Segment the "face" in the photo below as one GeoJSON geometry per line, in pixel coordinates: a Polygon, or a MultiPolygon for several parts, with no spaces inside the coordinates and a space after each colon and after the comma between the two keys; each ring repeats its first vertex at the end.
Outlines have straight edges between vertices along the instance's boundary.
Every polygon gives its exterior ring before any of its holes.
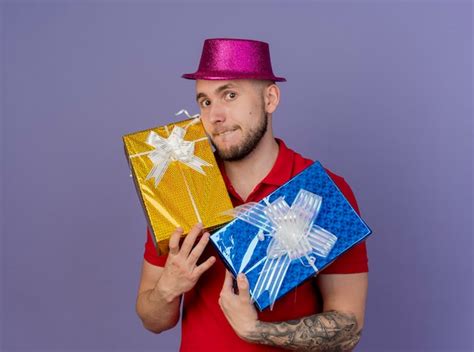
{"type": "Polygon", "coordinates": [[[197,102],[200,108],[200,117],[220,159],[227,161],[240,161],[253,151],[267,132],[268,117],[265,111],[262,85],[258,82],[247,80],[230,80],[226,81],[196,80],[197,102]]]}

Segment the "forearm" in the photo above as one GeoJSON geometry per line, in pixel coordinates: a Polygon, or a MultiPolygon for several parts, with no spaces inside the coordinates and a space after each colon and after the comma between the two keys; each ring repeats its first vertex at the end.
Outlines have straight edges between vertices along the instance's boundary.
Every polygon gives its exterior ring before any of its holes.
{"type": "Polygon", "coordinates": [[[199,223],[188,232],[180,248],[180,239],[183,234],[183,228],[178,228],[171,236],[169,242],[169,253],[164,267],[156,267],[144,261],[141,280],[136,305],[136,311],[142,321],[145,328],[158,334],[175,326],[179,320],[180,312],[180,302],[183,294],[193,289],[201,275],[209,269],[215,262],[216,258],[212,256],[198,265],[196,265],[209,240],[210,233],[206,231],[195,245],[198,236],[202,233],[203,225],[199,223]]]}
{"type": "Polygon", "coordinates": [[[136,304],[136,310],[145,328],[155,333],[159,333],[166,330],[170,329],[176,325],[179,320],[180,308],[180,296],[176,297],[170,295],[165,291],[160,289],[158,285],[154,288],[143,292],[138,296],[136,304]]]}
{"type": "Polygon", "coordinates": [[[359,340],[361,335],[361,330],[354,315],[337,311],[330,311],[310,316],[297,320],[283,322],[273,323],[258,321],[255,329],[247,334],[244,338],[250,342],[273,346],[276,346],[291,350],[304,351],[323,351],[327,352],[338,351],[350,351],[355,347],[359,340]]]}

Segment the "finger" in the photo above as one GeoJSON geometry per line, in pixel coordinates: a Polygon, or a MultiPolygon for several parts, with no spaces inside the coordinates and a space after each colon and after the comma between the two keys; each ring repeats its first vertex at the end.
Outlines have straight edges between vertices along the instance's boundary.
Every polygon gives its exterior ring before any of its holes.
{"type": "Polygon", "coordinates": [[[221,289],[221,294],[226,293],[224,294],[233,293],[233,277],[231,273],[227,270],[226,271],[225,278],[223,284],[222,291],[221,289]]]}
{"type": "Polygon", "coordinates": [[[189,255],[188,260],[187,258],[188,263],[194,266],[196,264],[204,250],[209,241],[210,234],[207,232],[203,234],[203,235],[196,246],[194,247],[189,255]]]}
{"type": "Polygon", "coordinates": [[[206,261],[195,268],[194,271],[193,271],[198,278],[206,271],[215,263],[216,259],[214,256],[210,256],[206,261]]]}
{"type": "Polygon", "coordinates": [[[180,250],[180,254],[181,254],[187,258],[193,246],[198,235],[201,233],[203,226],[200,222],[192,228],[185,238],[183,242],[180,250]]]}
{"type": "Polygon", "coordinates": [[[174,255],[178,253],[179,251],[179,242],[181,237],[183,233],[183,229],[180,227],[178,227],[173,233],[170,237],[169,244],[169,253],[174,255]]]}
{"type": "Polygon", "coordinates": [[[237,275],[237,285],[239,292],[239,296],[242,302],[250,302],[249,284],[245,274],[241,273],[237,275]]]}

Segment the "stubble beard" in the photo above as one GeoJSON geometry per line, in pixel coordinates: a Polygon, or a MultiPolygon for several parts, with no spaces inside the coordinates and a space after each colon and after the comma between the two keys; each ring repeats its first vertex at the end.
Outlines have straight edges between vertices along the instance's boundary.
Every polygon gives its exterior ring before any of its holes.
{"type": "Polygon", "coordinates": [[[216,150],[216,154],[224,161],[232,162],[233,161],[239,161],[243,159],[251,153],[257,146],[265,134],[267,130],[268,126],[268,116],[266,112],[262,110],[263,116],[261,121],[257,127],[249,131],[240,145],[233,146],[226,150],[219,149],[219,148],[214,142],[213,144],[216,150]]]}

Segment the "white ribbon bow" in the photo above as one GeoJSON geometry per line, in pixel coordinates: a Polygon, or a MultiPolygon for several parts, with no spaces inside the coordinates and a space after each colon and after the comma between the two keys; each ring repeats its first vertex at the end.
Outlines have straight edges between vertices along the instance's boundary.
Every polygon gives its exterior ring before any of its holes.
{"type": "MultiPolygon", "coordinates": [[[[192,119],[184,128],[175,125],[172,131],[167,138],[163,138],[153,131],[150,132],[145,142],[149,145],[155,148],[154,150],[130,155],[130,158],[136,157],[144,155],[148,155],[149,159],[153,162],[153,166],[146,179],[156,178],[154,184],[156,188],[172,161],[178,161],[190,167],[201,174],[205,174],[202,166],[213,166],[211,164],[194,155],[195,142],[199,142],[208,139],[206,137],[192,141],[185,141],[184,138],[188,127],[199,122],[199,114],[190,115],[187,110],[183,109],[174,114],[176,116],[183,114],[192,119]]],[[[168,132],[167,126],[165,126],[166,131],[168,132]]]]}
{"type": "Polygon", "coordinates": [[[156,148],[148,154],[149,159],[153,162],[153,166],[146,178],[146,180],[153,178],[155,178],[155,187],[157,187],[169,165],[171,161],[178,161],[190,167],[196,171],[205,175],[205,171],[201,168],[204,166],[213,166],[195,155],[194,154],[195,141],[185,141],[184,138],[186,130],[178,126],[174,126],[173,130],[167,139],[163,138],[153,131],[151,131],[146,141],[146,143],[156,148]]]}
{"type": "MultiPolygon", "coordinates": [[[[185,141],[184,138],[188,127],[199,122],[199,114],[191,115],[184,109],[174,114],[177,116],[184,113],[188,117],[192,119],[184,128],[175,125],[170,134],[166,125],[164,130],[169,134],[167,139],[160,136],[152,130],[146,139],[146,143],[153,147],[155,150],[130,155],[130,158],[148,155],[149,159],[153,162],[153,166],[145,180],[155,178],[154,185],[157,187],[168,168],[170,163],[174,161],[182,163],[190,167],[194,170],[204,175],[203,166],[211,166],[213,165],[194,155],[195,143],[209,139],[206,137],[191,141],[185,141]]],[[[202,222],[200,215],[184,173],[180,170],[198,222],[202,222]]]]}
{"type": "Polygon", "coordinates": [[[314,263],[316,259],[314,255],[325,257],[329,254],[337,240],[336,236],[314,223],[322,205],[322,197],[311,192],[301,189],[297,195],[291,207],[286,202],[282,196],[269,205],[268,200],[266,206],[259,203],[248,203],[233,209],[233,215],[242,220],[259,228],[259,232],[251,242],[243,258],[239,271],[248,273],[265,261],[252,294],[252,299],[257,300],[267,290],[272,307],[275,301],[292,260],[299,259],[304,266],[303,257],[316,273],[318,269],[314,263]],[[249,269],[245,270],[246,266],[251,258],[259,240],[264,240],[264,233],[272,238],[267,249],[267,255],[249,269]]]}

